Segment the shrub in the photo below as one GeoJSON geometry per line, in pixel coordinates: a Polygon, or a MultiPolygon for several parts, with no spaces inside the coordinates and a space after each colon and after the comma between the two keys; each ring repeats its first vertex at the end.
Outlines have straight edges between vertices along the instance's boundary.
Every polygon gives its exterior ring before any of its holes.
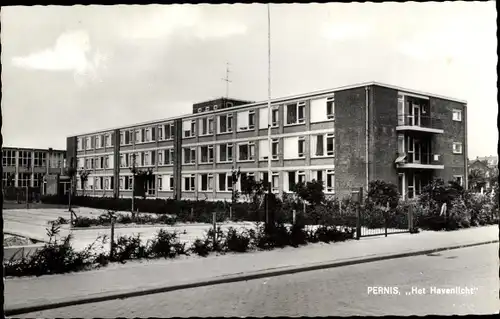
{"type": "Polygon", "coordinates": [[[250,247],[250,243],[251,239],[249,233],[245,230],[239,233],[236,229],[230,227],[227,232],[225,238],[225,242],[224,246],[228,251],[239,252],[244,252],[248,251],[250,247]]]}
{"type": "Polygon", "coordinates": [[[74,226],[77,227],[88,227],[101,224],[103,223],[99,221],[91,218],[78,216],[74,220],[74,226]]]}
{"type": "Polygon", "coordinates": [[[130,259],[138,259],[145,258],[149,257],[149,252],[148,248],[141,243],[140,235],[138,234],[135,236],[120,236],[114,244],[114,248],[113,259],[118,261],[123,262],[130,259]]]}
{"type": "Polygon", "coordinates": [[[305,227],[303,223],[297,223],[293,225],[292,226],[290,230],[290,244],[294,247],[298,247],[298,246],[307,244],[307,232],[305,231],[305,227]]]}
{"type": "Polygon", "coordinates": [[[388,203],[391,208],[397,207],[400,195],[398,192],[398,187],[394,184],[379,180],[375,180],[370,182],[367,197],[370,203],[372,203],[377,206],[381,206],[385,207],[388,203]]]}
{"type": "Polygon", "coordinates": [[[95,250],[95,245],[100,239],[104,244],[106,237],[99,237],[90,245],[83,250],[76,252],[71,245],[71,235],[63,238],[59,242],[56,238],[60,230],[60,226],[51,223],[51,228],[46,230],[49,236],[49,243],[33,254],[29,256],[25,256],[19,260],[12,258],[4,264],[5,276],[39,276],[47,274],[56,274],[77,271],[97,265],[105,264],[107,258],[105,253],[96,254],[95,250]]]}
{"type": "Polygon", "coordinates": [[[204,257],[208,256],[208,255],[211,250],[209,241],[205,238],[204,240],[200,239],[196,239],[190,248],[190,252],[191,251],[198,255],[202,257],[204,257]]]}
{"type": "Polygon", "coordinates": [[[149,250],[153,258],[154,257],[173,258],[179,255],[183,254],[187,254],[185,243],[181,243],[179,240],[179,236],[176,232],[170,233],[162,229],[160,229],[155,238],[149,242],[149,250]]]}

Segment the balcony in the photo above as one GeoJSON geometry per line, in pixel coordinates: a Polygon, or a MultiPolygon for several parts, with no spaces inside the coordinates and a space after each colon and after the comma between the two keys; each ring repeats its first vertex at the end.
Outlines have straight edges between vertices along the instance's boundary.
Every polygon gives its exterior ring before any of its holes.
{"type": "Polygon", "coordinates": [[[433,133],[440,134],[444,133],[442,120],[431,116],[413,115],[404,114],[398,116],[398,124],[396,128],[397,131],[416,131],[433,133]]]}
{"type": "Polygon", "coordinates": [[[444,169],[444,167],[442,159],[442,155],[433,153],[404,153],[406,154],[399,155],[395,162],[397,168],[402,168],[425,169],[444,169]]]}

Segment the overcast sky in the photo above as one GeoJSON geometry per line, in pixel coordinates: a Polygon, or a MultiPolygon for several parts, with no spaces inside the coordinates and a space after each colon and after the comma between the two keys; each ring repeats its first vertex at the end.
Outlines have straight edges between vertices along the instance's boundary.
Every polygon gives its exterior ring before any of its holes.
{"type": "MultiPolygon", "coordinates": [[[[230,62],[230,97],[257,100],[267,100],[267,10],[265,4],[249,5],[225,5],[67,6],[3,7],[1,11],[3,137],[5,146],[65,149],[67,136],[146,121],[191,113],[193,103],[225,95],[225,83],[221,80],[225,75],[226,62],[230,62]]],[[[496,123],[498,109],[496,81],[497,51],[495,2],[408,3],[373,4],[300,4],[271,6],[272,59],[272,98],[369,81],[375,81],[468,100],[469,157],[497,154],[498,133],[496,123]]]]}

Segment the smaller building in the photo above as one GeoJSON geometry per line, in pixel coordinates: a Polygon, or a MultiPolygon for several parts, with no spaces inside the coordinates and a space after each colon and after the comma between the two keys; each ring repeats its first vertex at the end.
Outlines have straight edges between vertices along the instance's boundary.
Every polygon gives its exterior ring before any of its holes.
{"type": "Polygon", "coordinates": [[[478,191],[483,191],[491,189],[492,183],[498,176],[498,156],[488,156],[486,157],[478,157],[474,160],[470,160],[468,167],[469,182],[470,189],[478,191]]]}
{"type": "Polygon", "coordinates": [[[60,177],[64,175],[66,166],[66,150],[25,148],[7,147],[2,147],[2,188],[5,194],[16,194],[17,189],[29,189],[30,193],[47,194],[58,194],[58,186],[55,186],[56,191],[52,192],[50,184],[57,180],[59,185],[60,177]]]}

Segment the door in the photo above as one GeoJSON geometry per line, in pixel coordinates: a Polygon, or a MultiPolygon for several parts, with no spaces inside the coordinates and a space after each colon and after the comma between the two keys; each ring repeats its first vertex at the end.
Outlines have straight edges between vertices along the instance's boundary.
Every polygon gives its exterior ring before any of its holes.
{"type": "Polygon", "coordinates": [[[398,176],[398,190],[400,194],[402,199],[405,199],[405,174],[403,173],[399,173],[398,176]]]}
{"type": "Polygon", "coordinates": [[[421,144],[419,140],[418,139],[414,139],[414,163],[420,163],[421,161],[421,144]]]}
{"type": "Polygon", "coordinates": [[[412,125],[415,126],[420,126],[421,109],[420,105],[414,104],[413,105],[413,121],[412,125]]]}

